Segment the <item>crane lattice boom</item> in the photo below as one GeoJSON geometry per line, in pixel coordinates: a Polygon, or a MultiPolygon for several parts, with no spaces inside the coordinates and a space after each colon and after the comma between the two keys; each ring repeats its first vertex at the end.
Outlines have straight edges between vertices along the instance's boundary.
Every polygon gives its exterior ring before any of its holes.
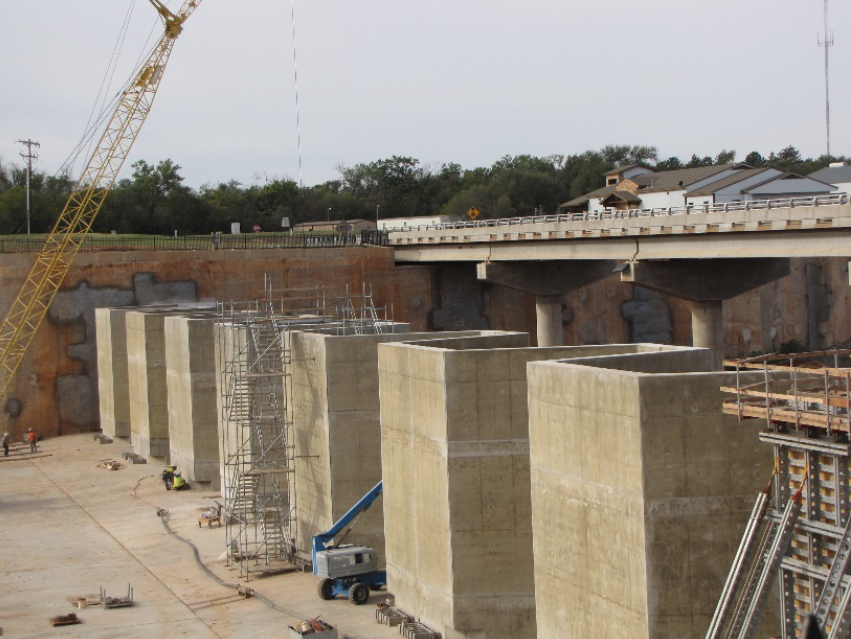
{"type": "Polygon", "coordinates": [[[165,32],[145,63],[121,97],[105,129],[80,178],[28,275],[0,326],[0,398],[4,395],[48,309],[67,273],[106,196],[113,184],[150,110],[176,39],[182,30],[182,25],[202,0],[186,0],[178,13],[173,15],[159,0],[150,0],[165,21],[165,32]]]}

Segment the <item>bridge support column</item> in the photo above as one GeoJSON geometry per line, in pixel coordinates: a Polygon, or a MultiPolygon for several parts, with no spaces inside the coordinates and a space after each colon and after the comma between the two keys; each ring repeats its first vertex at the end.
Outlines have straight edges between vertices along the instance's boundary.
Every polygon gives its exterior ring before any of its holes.
{"type": "Polygon", "coordinates": [[[711,300],[707,301],[694,301],[692,309],[692,327],[693,345],[711,349],[715,355],[716,361],[716,367],[719,371],[723,360],[724,346],[723,318],[722,316],[723,304],[721,300],[711,300]]]}
{"type": "Polygon", "coordinates": [[[614,260],[572,260],[568,261],[526,262],[486,262],[477,264],[477,275],[479,280],[501,285],[535,295],[536,299],[537,329],[537,343],[538,347],[559,346],[564,344],[562,321],[562,297],[566,294],[612,275],[617,264],[614,260]]]}
{"type": "Polygon", "coordinates": [[[629,263],[629,268],[621,272],[621,280],[665,294],[692,301],[692,334],[694,346],[712,349],[716,369],[721,370],[724,357],[723,301],[753,290],[788,275],[790,271],[789,258],[750,258],[741,259],[646,261],[629,263]]]}
{"type": "Polygon", "coordinates": [[[536,299],[537,343],[540,347],[563,345],[562,308],[562,295],[537,295],[536,299]]]}

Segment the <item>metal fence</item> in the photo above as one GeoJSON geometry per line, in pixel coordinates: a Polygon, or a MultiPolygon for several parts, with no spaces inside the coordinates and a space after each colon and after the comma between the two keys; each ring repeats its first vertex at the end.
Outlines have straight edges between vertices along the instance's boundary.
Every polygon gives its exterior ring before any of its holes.
{"type": "Polygon", "coordinates": [[[711,205],[707,204],[665,208],[618,210],[612,209],[545,215],[454,222],[384,229],[390,232],[404,232],[428,230],[445,230],[469,228],[481,228],[535,224],[592,221],[611,219],[623,219],[690,214],[701,214],[721,212],[781,209],[843,205],[851,203],[851,195],[843,193],[835,195],[813,197],[726,203],[711,205]]]}
{"type": "MultiPolygon", "coordinates": [[[[81,247],[82,252],[170,251],[229,250],[290,249],[337,248],[388,245],[388,235],[385,231],[365,230],[351,233],[253,234],[230,235],[216,234],[205,236],[153,236],[87,235],[81,247]]],[[[44,245],[44,236],[16,236],[0,238],[0,254],[39,253],[44,245]]]]}

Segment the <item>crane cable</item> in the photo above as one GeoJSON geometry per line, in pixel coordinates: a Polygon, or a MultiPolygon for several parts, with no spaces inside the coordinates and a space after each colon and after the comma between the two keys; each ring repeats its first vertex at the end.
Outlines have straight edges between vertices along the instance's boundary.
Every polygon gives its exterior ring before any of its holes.
{"type": "Polygon", "coordinates": [[[132,0],[131,6],[122,26],[109,64],[90,115],[87,127],[82,137],[53,176],[66,175],[70,176],[77,161],[84,150],[89,154],[96,135],[110,116],[121,97],[135,79],[143,63],[150,55],[155,45],[149,46],[159,24],[160,20],[156,19],[153,24],[128,80],[114,95],[108,103],[102,104],[100,112],[96,119],[92,123],[92,117],[103,92],[105,100],[117,68],[117,59],[120,54],[126,39],[136,0],[132,0]],[[102,91],[108,74],[110,78],[106,91],[102,91]]]}
{"type": "MultiPolygon", "coordinates": [[[[113,51],[103,77],[96,97],[89,115],[85,130],[87,132],[100,101],[100,114],[104,111],[106,98],[113,81],[118,61],[121,55],[128,31],[133,12],[135,8],[135,0],[131,0],[118,36],[114,45],[113,51]]],[[[91,146],[90,140],[89,151],[91,146]]]]}

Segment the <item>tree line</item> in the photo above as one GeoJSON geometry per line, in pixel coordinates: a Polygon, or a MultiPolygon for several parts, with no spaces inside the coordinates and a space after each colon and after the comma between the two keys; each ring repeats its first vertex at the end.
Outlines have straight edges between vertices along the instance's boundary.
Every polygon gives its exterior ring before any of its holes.
{"type": "MultiPolygon", "coordinates": [[[[114,185],[93,225],[92,231],[137,234],[204,234],[230,231],[231,222],[240,222],[244,231],[259,225],[264,232],[282,231],[282,217],[292,224],[330,219],[369,219],[445,214],[455,219],[464,217],[469,209],[477,208],[485,219],[555,212],[559,204],[603,186],[603,173],[623,164],[643,163],[659,171],[705,166],[736,161],[736,152],[724,150],[714,157],[693,155],[687,162],[675,157],[661,159],[655,146],[612,145],[575,155],[505,156],[489,167],[466,169],[453,162],[430,168],[414,158],[397,156],[368,163],[336,167],[339,177],[318,185],[300,187],[295,181],[283,178],[246,186],[234,180],[193,189],[185,185],[180,166],[168,159],[152,164],[142,159],[134,163],[132,176],[114,185]]],[[[34,233],[49,231],[75,185],[68,175],[51,176],[36,170],[31,177],[31,228],[34,233]]],[[[26,168],[0,161],[0,234],[26,233],[26,168]]],[[[845,157],[803,158],[797,149],[791,146],[764,156],[754,150],[741,161],[754,167],[770,167],[805,175],[845,157]]]]}

